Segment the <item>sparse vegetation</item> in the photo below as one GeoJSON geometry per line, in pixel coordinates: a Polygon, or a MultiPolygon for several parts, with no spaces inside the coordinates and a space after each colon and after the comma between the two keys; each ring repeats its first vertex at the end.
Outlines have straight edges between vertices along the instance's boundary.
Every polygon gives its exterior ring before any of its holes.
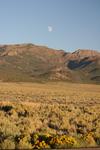
{"type": "Polygon", "coordinates": [[[76,84],[57,82],[59,83],[47,83],[43,84],[35,83],[34,84],[28,83],[1,83],[0,86],[0,149],[31,149],[52,148],[61,148],[84,147],[100,147],[100,111],[99,113],[100,107],[100,85],[94,85],[76,84]]]}

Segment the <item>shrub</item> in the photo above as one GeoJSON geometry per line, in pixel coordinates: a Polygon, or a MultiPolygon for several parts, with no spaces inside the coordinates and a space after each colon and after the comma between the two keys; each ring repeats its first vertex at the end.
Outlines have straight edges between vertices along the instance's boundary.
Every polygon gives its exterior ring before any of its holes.
{"type": "Polygon", "coordinates": [[[85,134],[83,138],[86,144],[86,147],[95,147],[97,145],[93,137],[93,135],[90,131],[90,133],[87,133],[86,136],[85,134]]]}
{"type": "Polygon", "coordinates": [[[10,111],[13,107],[9,105],[5,105],[7,106],[2,106],[1,109],[2,110],[6,112],[10,111]]]}
{"type": "Polygon", "coordinates": [[[13,141],[10,139],[5,139],[0,145],[0,149],[11,149],[9,150],[14,149],[15,149],[15,145],[14,141],[13,141]]]}
{"type": "Polygon", "coordinates": [[[29,137],[29,135],[24,136],[22,135],[23,136],[18,138],[18,143],[16,144],[16,148],[19,149],[32,149],[32,147],[29,137]]]}
{"type": "Polygon", "coordinates": [[[51,138],[50,143],[51,147],[54,148],[66,148],[73,147],[77,145],[77,142],[75,138],[70,136],[64,135],[60,135],[62,136],[56,136],[51,138]]]}

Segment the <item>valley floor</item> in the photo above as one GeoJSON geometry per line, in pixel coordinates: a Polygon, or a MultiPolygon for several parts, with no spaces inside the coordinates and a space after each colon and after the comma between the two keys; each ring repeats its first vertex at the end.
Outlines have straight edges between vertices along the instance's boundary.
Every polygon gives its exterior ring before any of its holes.
{"type": "Polygon", "coordinates": [[[82,147],[100,147],[100,111],[99,113],[100,107],[100,85],[86,84],[79,84],[59,82],[39,83],[2,83],[1,81],[0,86],[0,149],[12,149],[16,148],[21,149],[29,148],[27,149],[40,148],[61,148],[82,147]]]}

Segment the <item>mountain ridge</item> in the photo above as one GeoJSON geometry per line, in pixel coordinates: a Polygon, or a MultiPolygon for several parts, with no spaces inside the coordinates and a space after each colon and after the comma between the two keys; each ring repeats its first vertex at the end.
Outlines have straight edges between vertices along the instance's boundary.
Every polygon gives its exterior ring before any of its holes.
{"type": "Polygon", "coordinates": [[[4,45],[0,45],[0,80],[5,82],[14,81],[32,82],[37,81],[63,81],[73,82],[92,83],[100,83],[100,52],[95,50],[81,49],[79,49],[71,53],[72,52],[67,52],[63,50],[57,50],[50,48],[46,46],[40,46],[29,43],[30,44],[24,44],[4,45]]]}

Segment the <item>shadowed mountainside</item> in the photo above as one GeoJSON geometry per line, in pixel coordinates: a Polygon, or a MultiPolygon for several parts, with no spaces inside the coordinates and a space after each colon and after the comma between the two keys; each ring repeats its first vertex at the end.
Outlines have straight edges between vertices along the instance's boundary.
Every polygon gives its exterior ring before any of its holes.
{"type": "Polygon", "coordinates": [[[60,80],[72,82],[94,83],[100,83],[100,52],[99,52],[92,50],[82,50],[80,49],[72,53],[68,53],[62,50],[56,50],[43,46],[39,46],[31,44],[17,44],[15,45],[1,45],[0,48],[0,80],[3,81],[23,81],[23,82],[27,81],[31,82],[38,81],[47,81],[52,80],[50,81],[60,80]]]}

